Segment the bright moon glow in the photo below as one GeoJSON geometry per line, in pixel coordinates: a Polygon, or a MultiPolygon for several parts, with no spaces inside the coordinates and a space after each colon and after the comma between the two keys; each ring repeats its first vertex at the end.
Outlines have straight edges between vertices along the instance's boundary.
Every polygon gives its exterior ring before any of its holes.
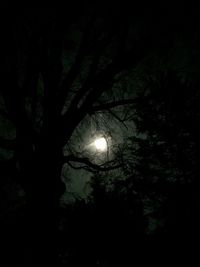
{"type": "Polygon", "coordinates": [[[107,149],[107,143],[105,139],[106,138],[101,137],[103,138],[96,139],[94,142],[94,144],[97,150],[102,151],[108,150],[107,149]]]}

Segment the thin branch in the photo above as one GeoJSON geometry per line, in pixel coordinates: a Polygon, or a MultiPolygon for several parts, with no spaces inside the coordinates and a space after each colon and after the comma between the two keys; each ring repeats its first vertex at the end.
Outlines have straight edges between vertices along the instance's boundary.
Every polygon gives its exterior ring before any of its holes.
{"type": "Polygon", "coordinates": [[[91,25],[94,19],[94,15],[92,15],[90,19],[88,21],[85,27],[84,33],[81,41],[76,55],[75,60],[69,71],[66,75],[61,85],[60,90],[58,97],[58,104],[62,112],[62,110],[68,93],[69,87],[70,89],[74,81],[77,77],[80,71],[81,65],[86,55],[85,52],[88,43],[90,32],[91,34],[91,25]]]}
{"type": "Polygon", "coordinates": [[[81,107],[77,107],[77,103],[70,107],[66,113],[62,116],[63,137],[62,140],[64,146],[65,144],[65,140],[70,138],[74,130],[79,124],[84,117],[89,113],[91,109],[91,105],[95,102],[102,93],[104,91],[112,87],[113,79],[117,72],[118,73],[120,68],[122,67],[115,63],[117,62],[111,62],[103,71],[98,74],[92,80],[89,89],[88,87],[89,92],[81,105],[81,107]],[[70,121],[70,125],[65,123],[71,116],[71,114],[74,114],[74,119],[70,121]]]}
{"type": "Polygon", "coordinates": [[[118,121],[123,124],[123,126],[127,129],[128,129],[126,124],[125,123],[125,119],[122,119],[118,116],[112,111],[109,109],[108,112],[118,121]]]}
{"type": "Polygon", "coordinates": [[[99,165],[93,163],[87,158],[81,158],[71,155],[70,156],[66,156],[65,159],[67,161],[68,165],[72,167],[74,169],[85,169],[85,170],[93,172],[98,171],[108,171],[120,168],[122,167],[122,164],[108,166],[104,166],[113,163],[113,161],[110,161],[103,164],[99,165]],[[75,166],[70,162],[77,162],[75,163],[85,164],[80,166],[75,166]]]}
{"type": "Polygon", "coordinates": [[[95,75],[98,69],[98,67],[103,51],[108,44],[112,36],[113,35],[107,35],[103,40],[96,42],[96,51],[90,65],[89,71],[87,75],[87,77],[83,84],[74,97],[71,102],[68,112],[71,112],[71,110],[78,107],[79,108],[81,107],[88,95],[92,89],[91,89],[93,85],[95,79],[95,75]]]}
{"type": "MultiPolygon", "coordinates": [[[[70,112],[66,112],[62,117],[62,128],[63,136],[62,141],[64,146],[65,140],[70,138],[74,130],[79,124],[86,115],[91,112],[93,103],[100,97],[102,93],[112,87],[116,74],[130,67],[136,66],[139,61],[144,57],[143,53],[136,53],[136,50],[133,48],[125,54],[123,50],[119,55],[117,55],[113,58],[112,62],[108,64],[106,68],[99,73],[92,79],[91,83],[88,87],[88,93],[84,99],[79,108],[75,103],[70,110],[70,112]],[[70,126],[65,122],[70,119],[71,114],[74,114],[74,118],[70,126]]],[[[129,99],[127,103],[131,104],[135,102],[129,99]]],[[[123,106],[125,103],[123,99],[123,106]]],[[[119,101],[117,104],[120,105],[119,101]]]]}
{"type": "Polygon", "coordinates": [[[112,102],[105,103],[98,105],[96,105],[91,108],[91,112],[101,111],[104,110],[108,110],[112,108],[114,108],[119,106],[130,105],[135,103],[135,100],[133,99],[123,99],[125,100],[121,100],[112,102]]]}

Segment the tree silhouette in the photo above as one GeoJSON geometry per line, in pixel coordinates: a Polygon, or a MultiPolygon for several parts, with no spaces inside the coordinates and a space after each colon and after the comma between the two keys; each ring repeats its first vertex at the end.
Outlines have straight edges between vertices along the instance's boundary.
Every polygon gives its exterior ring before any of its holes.
{"type": "MultiPolygon", "coordinates": [[[[5,175],[7,169],[12,170],[12,175],[25,191],[26,202],[21,221],[23,225],[22,234],[23,248],[24,252],[17,248],[17,253],[31,254],[26,261],[32,261],[39,265],[57,264],[58,224],[60,207],[59,203],[60,197],[66,189],[61,180],[61,173],[64,162],[78,162],[90,169],[102,170],[105,166],[98,166],[86,158],[80,158],[75,155],[64,156],[63,148],[71,139],[74,132],[86,116],[105,109],[123,124],[125,119],[121,119],[112,112],[112,107],[133,104],[132,97],[121,99],[104,98],[103,102],[99,100],[103,92],[108,96],[109,91],[123,72],[130,69],[135,69],[138,73],[145,72],[151,58],[155,53],[157,57],[164,57],[166,42],[170,45],[174,36],[170,34],[172,27],[179,25],[175,18],[175,12],[171,18],[175,24],[163,19],[153,8],[147,6],[145,9],[138,4],[134,10],[118,1],[105,5],[88,1],[78,7],[76,2],[69,4],[67,10],[48,8],[25,8],[18,11],[10,8],[4,9],[1,24],[2,43],[1,56],[2,73],[0,103],[0,111],[2,130],[0,137],[0,146],[3,150],[3,158],[0,167],[5,175]]],[[[172,104],[168,105],[166,111],[162,109],[163,98],[157,93],[140,99],[137,108],[137,116],[135,120],[141,132],[147,130],[151,138],[141,141],[134,139],[139,144],[143,159],[149,157],[150,149],[153,143],[166,140],[171,146],[164,146],[175,159],[178,153],[181,158],[180,162],[169,160],[169,168],[175,170],[179,164],[184,164],[186,152],[181,152],[178,146],[185,146],[185,151],[189,150],[191,157],[195,157],[199,152],[198,148],[195,153],[186,143],[187,138],[185,129],[190,126],[194,128],[198,119],[189,115],[185,111],[186,99],[181,86],[179,91],[165,91],[165,100],[172,104]],[[155,137],[153,132],[157,124],[156,117],[159,111],[159,125],[155,137]],[[146,103],[148,97],[152,97],[156,104],[150,102],[146,103]],[[174,137],[169,134],[172,127],[174,137]],[[183,132],[179,132],[178,127],[182,127],[183,132]],[[184,106],[179,99],[183,98],[184,106]],[[164,115],[164,123],[161,122],[164,115]]],[[[137,175],[139,182],[142,178],[142,190],[152,185],[149,174],[151,168],[143,162],[142,176],[140,180],[140,165],[136,166],[138,171],[137,175]]],[[[188,172],[192,169],[193,159],[187,163],[185,170],[181,169],[185,176],[196,181],[188,172]]],[[[189,134],[198,146],[198,135],[195,131],[189,134]]],[[[169,81],[176,87],[180,85],[172,76],[169,81]]],[[[132,174],[128,165],[124,163],[124,169],[132,174]]],[[[105,168],[111,169],[116,167],[112,163],[105,168]]],[[[166,149],[164,156],[164,160],[169,157],[166,149]]],[[[196,95],[189,105],[195,104],[196,95]]],[[[168,16],[169,9],[163,13],[168,16]]],[[[198,109],[197,103],[192,110],[198,109]]],[[[197,170],[199,165],[195,163],[197,170]]]]}
{"type": "Polygon", "coordinates": [[[168,69],[163,72],[154,73],[147,78],[147,84],[135,100],[135,114],[132,118],[136,125],[136,134],[131,137],[131,142],[125,151],[129,151],[127,158],[124,159],[125,165],[125,175],[128,178],[121,182],[121,188],[128,188],[129,192],[137,192],[142,200],[144,207],[144,215],[147,221],[146,235],[150,234],[151,238],[147,239],[151,247],[142,253],[149,252],[151,260],[157,262],[157,257],[152,255],[155,252],[164,256],[168,254],[169,263],[173,259],[179,261],[197,257],[194,243],[195,235],[198,236],[199,232],[198,222],[199,202],[197,195],[199,190],[199,142],[196,137],[199,131],[196,126],[199,120],[199,109],[198,105],[199,91],[199,81],[191,81],[182,78],[181,74],[168,69]],[[183,250],[185,253],[184,257],[182,254],[183,250]],[[170,248],[166,246],[170,244],[170,248]]]}
{"type": "Polygon", "coordinates": [[[56,250],[56,234],[59,206],[59,199],[65,188],[60,178],[63,163],[67,160],[63,155],[63,147],[69,140],[77,126],[92,109],[93,105],[100,95],[111,87],[116,74],[129,66],[136,64],[142,57],[142,48],[137,53],[138,43],[133,48],[125,43],[126,38],[132,38],[129,33],[128,20],[125,15],[126,11],[117,4],[115,6],[111,5],[105,10],[99,5],[82,6],[83,10],[79,13],[74,5],[69,5],[67,18],[61,9],[54,10],[50,8],[42,9],[23,9],[18,12],[10,9],[5,9],[6,23],[1,23],[3,40],[2,57],[3,72],[1,94],[2,103],[1,115],[11,122],[15,138],[9,139],[6,133],[0,138],[1,148],[13,150],[13,157],[9,164],[17,166],[16,171],[19,181],[26,193],[27,197],[24,236],[24,242],[28,242],[27,247],[34,251],[34,260],[47,264],[54,261],[53,256],[56,250]]]}

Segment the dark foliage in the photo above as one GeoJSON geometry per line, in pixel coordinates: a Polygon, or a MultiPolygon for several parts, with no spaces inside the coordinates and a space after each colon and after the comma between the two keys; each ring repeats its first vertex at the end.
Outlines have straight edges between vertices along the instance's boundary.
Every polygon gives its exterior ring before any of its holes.
{"type": "MultiPolygon", "coordinates": [[[[199,104],[200,96],[198,76],[199,72],[199,29],[192,24],[198,22],[198,12],[194,9],[181,7],[182,12],[179,17],[179,6],[170,7],[165,4],[159,7],[159,13],[151,6],[143,6],[138,3],[133,8],[118,1],[104,4],[97,1],[87,1],[78,7],[76,1],[68,5],[67,9],[55,8],[25,8],[18,10],[7,8],[3,9],[0,23],[1,37],[1,50],[0,132],[0,221],[1,250],[0,266],[81,266],[139,266],[152,263],[159,266],[188,263],[191,267],[197,256],[196,252],[199,230],[199,202],[200,147],[199,136],[200,108],[199,104]],[[85,158],[79,158],[73,155],[64,156],[63,147],[69,142],[75,130],[87,115],[93,115],[103,109],[111,109],[115,106],[130,105],[133,116],[129,119],[135,124],[136,132],[132,134],[124,148],[128,154],[123,163],[123,171],[119,172],[120,179],[116,180],[109,191],[105,178],[110,178],[108,173],[101,176],[102,168],[85,158]],[[87,170],[93,170],[94,175],[91,181],[92,193],[88,201],[78,200],[72,205],[60,206],[60,199],[66,188],[60,177],[63,165],[68,159],[85,165],[87,170]],[[101,95],[112,89],[116,76],[130,69],[136,71],[141,78],[141,91],[135,99],[108,99],[105,104],[97,102],[101,95]],[[190,51],[184,59],[189,60],[195,71],[190,75],[174,71],[183,62],[177,57],[170,56],[174,46],[182,51],[186,48],[190,51]],[[191,47],[187,45],[192,38],[191,47]]],[[[114,170],[113,165],[106,170],[114,170]]]]}

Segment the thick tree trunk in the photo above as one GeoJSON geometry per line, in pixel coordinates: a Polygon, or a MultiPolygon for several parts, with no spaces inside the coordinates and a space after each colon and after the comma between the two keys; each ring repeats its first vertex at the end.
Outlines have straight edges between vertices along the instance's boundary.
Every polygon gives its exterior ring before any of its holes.
{"type": "Polygon", "coordinates": [[[59,210],[59,200],[65,189],[65,185],[61,182],[62,158],[62,148],[57,145],[54,139],[47,137],[42,141],[40,146],[31,159],[30,157],[31,162],[26,167],[25,174],[27,177],[26,189],[27,197],[26,224],[25,235],[25,239],[28,245],[28,249],[31,256],[30,261],[33,261],[38,266],[47,266],[48,263],[52,265],[53,263],[58,267],[57,260],[58,234],[59,210]]]}

